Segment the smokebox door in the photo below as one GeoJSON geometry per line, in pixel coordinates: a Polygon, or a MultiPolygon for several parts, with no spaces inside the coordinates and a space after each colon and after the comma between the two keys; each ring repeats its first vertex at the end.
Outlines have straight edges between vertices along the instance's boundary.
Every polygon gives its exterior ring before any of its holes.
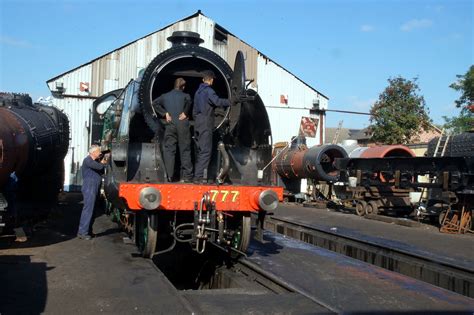
{"type": "Polygon", "coordinates": [[[243,53],[239,50],[236,55],[234,66],[234,68],[231,85],[232,93],[235,96],[239,96],[243,94],[244,94],[245,88],[245,82],[246,78],[245,73],[245,62],[243,53]]]}

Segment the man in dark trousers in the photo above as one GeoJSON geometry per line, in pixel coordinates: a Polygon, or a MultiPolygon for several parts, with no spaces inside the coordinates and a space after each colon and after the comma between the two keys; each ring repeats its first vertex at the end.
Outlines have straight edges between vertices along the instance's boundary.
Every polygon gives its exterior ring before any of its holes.
{"type": "Polygon", "coordinates": [[[192,182],[191,140],[191,136],[188,118],[192,103],[190,95],[183,92],[186,83],[183,78],[177,78],[174,83],[174,87],[170,92],[163,94],[154,101],[153,105],[158,115],[165,119],[164,148],[164,160],[169,181],[172,181],[175,167],[176,153],[176,147],[179,146],[181,165],[182,181],[187,182],[192,182]]]}
{"type": "Polygon", "coordinates": [[[81,189],[84,200],[84,205],[82,210],[78,232],[78,237],[81,239],[90,240],[91,236],[89,233],[91,219],[94,211],[94,206],[101,182],[102,176],[107,162],[105,158],[100,162],[97,161],[101,155],[101,151],[99,145],[92,145],[89,149],[89,155],[83,160],[82,169],[83,184],[81,189]]]}
{"type": "Polygon", "coordinates": [[[207,180],[207,170],[211,157],[212,151],[212,133],[214,126],[214,111],[215,107],[226,107],[230,106],[230,100],[219,98],[216,93],[211,87],[214,81],[215,76],[213,71],[208,70],[203,72],[203,80],[195,94],[194,99],[193,115],[195,122],[194,131],[195,129],[195,135],[198,145],[198,149],[195,168],[194,182],[203,182],[207,180]]]}

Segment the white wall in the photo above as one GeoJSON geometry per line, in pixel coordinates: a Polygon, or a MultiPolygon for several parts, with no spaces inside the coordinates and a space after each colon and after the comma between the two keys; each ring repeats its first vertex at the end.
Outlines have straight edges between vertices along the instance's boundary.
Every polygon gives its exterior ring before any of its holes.
{"type": "MultiPolygon", "coordinates": [[[[267,108],[271,124],[274,143],[278,142],[287,141],[298,134],[301,118],[302,116],[311,117],[310,110],[313,106],[313,101],[319,100],[320,108],[327,108],[329,100],[309,87],[290,73],[262,55],[258,55],[258,79],[257,90],[267,108]],[[281,95],[285,95],[288,100],[288,104],[281,104],[280,99],[281,95]]],[[[310,146],[321,144],[320,140],[319,127],[315,138],[307,138],[307,144],[310,146]]]]}
{"type": "Polygon", "coordinates": [[[65,189],[68,190],[70,185],[82,185],[82,179],[79,173],[79,169],[76,167],[73,174],[71,172],[72,164],[78,162],[81,164],[88,152],[89,138],[88,130],[90,122],[89,123],[90,110],[92,107],[93,100],[89,99],[65,98],[53,98],[53,105],[62,110],[68,116],[70,125],[70,139],[68,152],[65,158],[65,189]]]}

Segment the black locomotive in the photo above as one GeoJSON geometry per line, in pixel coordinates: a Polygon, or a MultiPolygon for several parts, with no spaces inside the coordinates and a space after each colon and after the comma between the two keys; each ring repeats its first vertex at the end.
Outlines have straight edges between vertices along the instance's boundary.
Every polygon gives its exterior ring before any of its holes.
{"type": "Polygon", "coordinates": [[[33,103],[30,97],[24,94],[0,93],[0,211],[2,218],[15,216],[17,221],[21,220],[24,215],[33,215],[24,211],[11,211],[9,216],[4,213],[7,209],[12,210],[16,202],[22,202],[23,206],[30,205],[47,207],[55,202],[59,191],[62,190],[64,179],[64,165],[63,161],[68,149],[69,141],[69,121],[66,115],[54,107],[33,103]]]}
{"type": "MultiPolygon", "coordinates": [[[[95,102],[94,107],[99,109],[105,107],[101,103],[116,98],[106,111],[99,110],[102,120],[102,144],[104,152],[111,152],[111,158],[106,172],[104,189],[109,205],[109,210],[134,238],[144,256],[149,257],[161,252],[171,250],[177,242],[189,242],[197,252],[203,253],[208,242],[234,252],[246,252],[251,235],[250,216],[251,212],[260,213],[274,209],[282,198],[282,189],[270,185],[272,140],[269,120],[264,104],[256,92],[246,88],[244,59],[241,51],[237,53],[234,70],[217,54],[198,45],[203,41],[198,34],[191,32],[175,32],[168,39],[173,43],[172,47],[156,56],[137,80],[130,81],[124,89],[108,93],[95,102]],[[232,100],[232,106],[224,110],[216,109],[211,162],[207,172],[207,183],[193,184],[169,181],[173,174],[166,174],[162,155],[164,127],[162,122],[156,117],[152,104],[154,99],[171,89],[176,78],[181,77],[187,81],[185,92],[193,96],[202,80],[202,72],[206,70],[212,70],[217,76],[213,87],[219,96],[232,100]]],[[[179,173],[179,160],[175,169],[179,173]]]]}

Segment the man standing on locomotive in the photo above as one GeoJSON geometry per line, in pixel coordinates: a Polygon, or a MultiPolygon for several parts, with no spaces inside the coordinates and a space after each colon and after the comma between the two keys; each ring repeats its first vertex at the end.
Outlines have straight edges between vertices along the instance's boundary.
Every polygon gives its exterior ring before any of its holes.
{"type": "Polygon", "coordinates": [[[211,87],[215,78],[214,71],[208,70],[203,72],[203,80],[195,94],[194,99],[193,115],[195,122],[194,130],[198,146],[197,156],[196,158],[194,180],[196,183],[207,181],[207,169],[210,162],[212,151],[212,133],[214,126],[214,111],[215,107],[226,107],[230,106],[230,100],[219,98],[216,93],[211,87]]]}
{"type": "Polygon", "coordinates": [[[83,160],[82,169],[83,184],[81,190],[84,198],[82,211],[77,236],[81,239],[91,240],[91,236],[89,233],[91,220],[93,213],[96,199],[100,186],[107,159],[102,159],[101,162],[97,162],[101,155],[101,151],[99,145],[92,145],[89,149],[89,155],[83,160]]]}
{"type": "Polygon", "coordinates": [[[183,92],[186,83],[183,78],[177,78],[174,83],[174,88],[167,93],[163,94],[154,101],[153,105],[159,116],[165,119],[164,148],[164,160],[169,182],[172,181],[175,167],[176,153],[176,146],[179,146],[181,165],[182,181],[187,182],[192,182],[192,176],[191,145],[191,137],[188,117],[192,101],[190,95],[183,92]]]}

